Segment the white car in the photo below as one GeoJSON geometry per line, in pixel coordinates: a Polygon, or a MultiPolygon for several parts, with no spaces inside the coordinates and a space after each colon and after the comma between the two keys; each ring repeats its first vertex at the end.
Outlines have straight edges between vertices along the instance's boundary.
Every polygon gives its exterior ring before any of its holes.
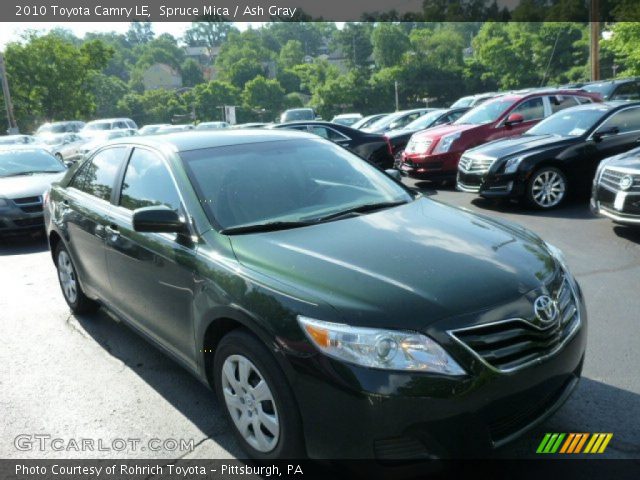
{"type": "Polygon", "coordinates": [[[136,124],[133,120],[126,118],[113,118],[111,119],[101,119],[88,122],[80,132],[80,135],[86,138],[95,136],[106,131],[112,131],[119,130],[127,132],[128,136],[137,133],[138,128],[136,124]]]}
{"type": "Polygon", "coordinates": [[[347,126],[351,126],[355,123],[362,119],[364,117],[359,113],[349,113],[345,114],[341,114],[334,116],[331,122],[347,126]]]}

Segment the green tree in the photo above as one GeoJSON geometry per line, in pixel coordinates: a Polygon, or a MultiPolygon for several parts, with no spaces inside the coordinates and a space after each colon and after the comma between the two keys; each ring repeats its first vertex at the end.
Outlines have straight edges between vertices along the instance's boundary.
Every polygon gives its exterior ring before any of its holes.
{"type": "Polygon", "coordinates": [[[282,46],[279,57],[280,68],[290,68],[296,65],[303,63],[305,54],[304,55],[304,50],[301,42],[297,40],[290,40],[282,46]]]}
{"type": "Polygon", "coordinates": [[[640,75],[640,50],[637,45],[640,45],[640,23],[634,22],[620,22],[613,25],[611,39],[603,42],[603,47],[614,55],[615,61],[621,67],[617,72],[619,76],[633,76],[640,75]]]}
{"type": "Polygon", "coordinates": [[[189,111],[188,105],[184,102],[184,98],[173,91],[161,89],[147,91],[142,94],[132,93],[127,94],[118,101],[117,108],[119,114],[131,118],[140,125],[171,122],[174,115],[186,115],[189,111]]]}
{"type": "Polygon", "coordinates": [[[409,49],[409,38],[402,28],[395,24],[389,23],[378,23],[375,27],[372,33],[373,57],[377,66],[384,68],[396,65],[401,61],[402,55],[409,49]]]}
{"type": "Polygon", "coordinates": [[[372,25],[368,23],[346,23],[341,30],[336,31],[331,42],[331,47],[335,50],[339,50],[344,56],[348,65],[353,68],[366,66],[370,63],[370,59],[373,49],[371,38],[372,25]]]}
{"type": "Polygon", "coordinates": [[[207,83],[202,83],[196,86],[184,95],[185,103],[193,108],[199,121],[206,121],[223,120],[222,106],[227,105],[239,105],[241,95],[239,89],[230,83],[222,81],[215,80],[207,83]]]}
{"type": "Polygon", "coordinates": [[[224,43],[229,35],[232,31],[237,31],[233,25],[221,17],[216,18],[211,21],[201,22],[193,22],[190,28],[186,30],[184,37],[184,41],[188,46],[197,47],[206,47],[210,51],[224,43]]]}
{"type": "Polygon", "coordinates": [[[32,128],[36,122],[46,120],[63,120],[77,118],[84,118],[92,114],[95,108],[95,99],[90,87],[90,81],[94,72],[103,68],[112,52],[110,48],[97,40],[84,47],[78,47],[53,33],[39,36],[34,34],[23,43],[11,43],[6,47],[5,55],[8,78],[11,84],[13,102],[17,120],[23,130],[32,128]]]}
{"type": "Polygon", "coordinates": [[[133,46],[145,44],[150,42],[153,40],[154,36],[153,30],[151,22],[147,21],[132,21],[126,34],[126,38],[129,43],[133,46]]]}
{"type": "Polygon", "coordinates": [[[127,84],[117,77],[99,72],[93,72],[90,79],[90,90],[95,100],[95,106],[94,115],[98,117],[106,118],[118,115],[117,103],[126,95],[130,92],[127,84]]]}
{"type": "Polygon", "coordinates": [[[188,87],[192,87],[204,81],[203,71],[198,62],[190,58],[184,61],[181,67],[182,75],[183,86],[188,87]]]}
{"type": "Polygon", "coordinates": [[[276,79],[267,79],[262,76],[258,76],[246,83],[242,96],[244,104],[248,108],[260,111],[264,111],[266,118],[270,118],[279,112],[282,108],[285,98],[285,92],[276,79]]]}

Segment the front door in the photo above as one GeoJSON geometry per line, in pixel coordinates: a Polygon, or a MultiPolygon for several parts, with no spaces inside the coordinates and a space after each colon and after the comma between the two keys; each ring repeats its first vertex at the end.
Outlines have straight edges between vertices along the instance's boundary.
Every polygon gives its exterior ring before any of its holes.
{"type": "Polygon", "coordinates": [[[188,236],[175,234],[135,232],[132,226],[132,216],[135,209],[157,205],[165,205],[179,212],[183,209],[177,189],[168,168],[159,154],[154,151],[135,147],[124,173],[123,180],[113,212],[113,221],[110,234],[107,238],[107,260],[110,279],[116,299],[115,308],[135,325],[190,365],[194,367],[196,355],[192,318],[194,280],[195,245],[188,236]]]}

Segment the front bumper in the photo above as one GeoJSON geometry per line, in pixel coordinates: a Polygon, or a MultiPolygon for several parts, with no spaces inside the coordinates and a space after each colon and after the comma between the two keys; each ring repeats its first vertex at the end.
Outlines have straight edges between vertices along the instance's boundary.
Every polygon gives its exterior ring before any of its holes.
{"type": "Polygon", "coordinates": [[[598,184],[593,193],[590,204],[591,209],[593,213],[604,216],[611,219],[616,223],[628,225],[640,225],[640,193],[634,192],[615,191],[598,184]]]}
{"type": "Polygon", "coordinates": [[[467,376],[455,377],[413,372],[387,372],[344,364],[320,355],[305,359],[290,359],[296,373],[292,383],[303,420],[307,452],[313,458],[337,459],[352,458],[368,458],[383,461],[416,459],[481,457],[518,437],[548,417],[564,403],[575,387],[581,374],[586,342],[586,313],[581,300],[581,326],[574,336],[555,354],[536,364],[511,373],[500,373],[475,363],[467,376]]]}
{"type": "Polygon", "coordinates": [[[488,198],[517,198],[523,196],[525,191],[525,185],[518,176],[517,174],[499,174],[495,175],[487,172],[481,173],[472,173],[459,170],[456,179],[456,186],[458,190],[470,193],[478,193],[480,196],[488,198]]]}
{"type": "Polygon", "coordinates": [[[415,154],[407,154],[405,151],[397,168],[401,171],[406,173],[409,177],[419,179],[450,179],[455,178],[457,170],[457,166],[462,152],[450,152],[439,154],[425,154],[421,155],[415,154]]]}

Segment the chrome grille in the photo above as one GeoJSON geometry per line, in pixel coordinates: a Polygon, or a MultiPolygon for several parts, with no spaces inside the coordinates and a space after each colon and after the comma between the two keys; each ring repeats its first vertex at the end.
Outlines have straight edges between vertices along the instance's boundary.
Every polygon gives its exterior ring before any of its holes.
{"type": "Polygon", "coordinates": [[[557,303],[559,311],[559,320],[547,327],[541,327],[527,320],[516,318],[449,332],[450,334],[491,367],[502,372],[507,372],[519,369],[531,364],[542,357],[550,356],[558,351],[576,332],[580,324],[580,318],[576,299],[568,280],[563,277],[559,287],[553,296],[557,303]]]}
{"type": "Polygon", "coordinates": [[[33,196],[31,197],[14,198],[13,201],[20,209],[27,213],[35,213],[43,211],[43,205],[42,196],[33,196]]]}
{"type": "Polygon", "coordinates": [[[488,158],[482,158],[472,157],[467,155],[463,155],[460,160],[459,165],[459,169],[465,172],[470,173],[487,173],[494,161],[494,159],[488,158]]]}
{"type": "Polygon", "coordinates": [[[633,178],[633,185],[625,191],[632,192],[640,192],[640,173],[628,173],[624,171],[614,169],[610,167],[606,167],[601,173],[600,184],[613,191],[622,191],[620,184],[621,179],[627,175],[633,178]]]}

